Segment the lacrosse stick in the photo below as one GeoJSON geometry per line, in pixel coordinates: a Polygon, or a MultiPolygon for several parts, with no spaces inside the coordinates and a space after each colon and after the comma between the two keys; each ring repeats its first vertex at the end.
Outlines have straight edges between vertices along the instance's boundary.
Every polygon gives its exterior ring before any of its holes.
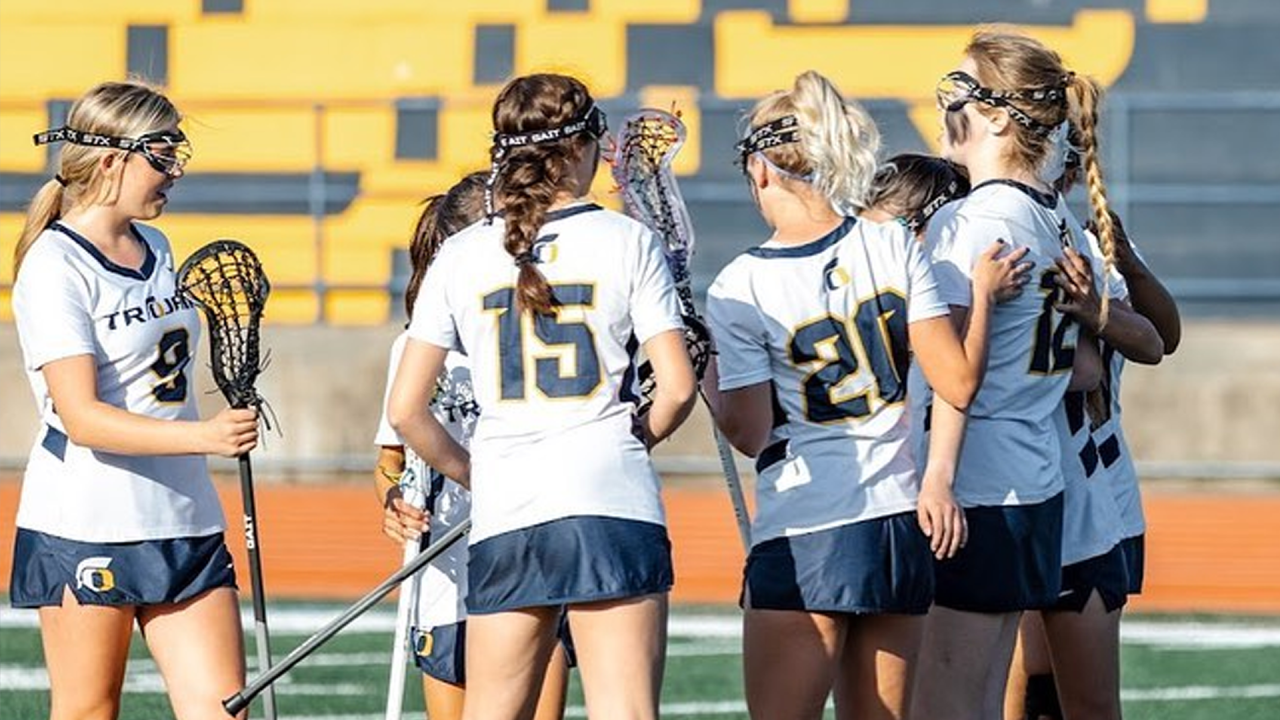
{"type": "Polygon", "coordinates": [[[412,562],[403,566],[379,585],[293,650],[277,664],[250,682],[239,692],[223,700],[223,705],[228,714],[233,716],[242,710],[259,694],[357,618],[380,601],[405,580],[418,572],[462,537],[470,530],[471,522],[470,517],[459,524],[416,556],[412,562]]]}
{"type": "MultiPolygon", "coordinates": [[[[262,401],[255,388],[255,380],[263,368],[259,354],[259,325],[270,288],[269,282],[257,258],[250,249],[237,241],[222,238],[198,249],[183,263],[177,274],[177,285],[181,293],[202,309],[206,317],[210,340],[212,369],[215,382],[232,408],[261,407],[262,401]]],[[[270,669],[271,661],[250,454],[246,452],[238,457],[244,521],[245,542],[249,565],[259,669],[270,669]]],[[[274,693],[268,693],[263,700],[266,720],[276,720],[274,693]]]]}
{"type": "MultiPolygon", "coordinates": [[[[689,265],[695,247],[693,227],[670,164],[686,140],[686,128],[677,116],[661,110],[645,109],[625,117],[616,140],[611,166],[613,177],[622,194],[627,214],[645,224],[660,237],[677,293],[685,325],[685,338],[697,376],[701,378],[710,359],[710,336],[694,306],[689,265]]],[[[750,523],[740,479],[731,449],[712,419],[712,431],[744,549],[750,550],[750,523]]],[[[639,370],[642,394],[649,398],[653,386],[652,371],[647,362],[639,370]]],[[[700,392],[703,400],[710,410],[706,396],[700,392]]]]}
{"type": "MultiPolygon", "coordinates": [[[[393,651],[385,716],[385,720],[400,720],[402,716],[403,695],[406,679],[406,668],[408,656],[409,633],[413,611],[417,604],[420,589],[421,573],[415,573],[406,581],[399,594],[393,644],[393,651]]],[[[428,471],[425,465],[412,450],[405,447],[406,459],[405,470],[400,479],[399,484],[402,500],[420,510],[426,507],[426,486],[428,471]]],[[[420,540],[409,540],[404,543],[402,567],[410,564],[421,550],[420,540]]]]}

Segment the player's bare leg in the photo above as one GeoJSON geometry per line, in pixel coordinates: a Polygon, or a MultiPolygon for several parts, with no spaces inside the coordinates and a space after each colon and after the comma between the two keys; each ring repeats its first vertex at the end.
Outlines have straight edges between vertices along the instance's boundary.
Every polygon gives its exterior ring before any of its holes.
{"type": "Polygon", "coordinates": [[[1122,610],[1107,611],[1100,595],[1094,590],[1082,612],[1052,611],[1044,612],[1044,624],[1059,694],[1059,699],[1065,720],[1117,720],[1121,717],[1119,655],[1119,624],[1122,610]]]}
{"type": "Polygon", "coordinates": [[[552,652],[548,663],[545,677],[542,684],[542,690],[538,699],[534,720],[562,720],[564,713],[569,671],[568,662],[564,648],[557,643],[552,652]]]}
{"type": "Polygon", "coordinates": [[[132,630],[135,608],[131,606],[100,606],[80,604],[68,587],[64,591],[61,606],[41,607],[39,613],[42,641],[51,690],[50,720],[115,720],[119,715],[121,691],[132,630]]]}
{"type": "MultiPolygon", "coordinates": [[[[221,703],[222,699],[239,691],[245,684],[244,648],[237,593],[233,588],[220,586],[182,603],[143,607],[138,609],[138,622],[151,653],[165,682],[176,720],[225,720],[228,716],[221,703]]],[[[236,717],[242,719],[248,716],[247,710],[236,717]]]]}
{"type": "Polygon", "coordinates": [[[423,679],[423,688],[427,717],[431,720],[461,720],[462,716],[465,696],[465,689],[461,686],[451,684],[424,674],[423,679]]]}
{"type": "Polygon", "coordinates": [[[614,720],[656,720],[665,665],[668,598],[664,592],[635,598],[574,605],[569,608],[569,621],[574,640],[587,710],[590,717],[614,720]]]}
{"type": "Polygon", "coordinates": [[[885,614],[850,617],[848,623],[838,673],[835,679],[834,691],[837,720],[901,720],[909,716],[909,706],[913,677],[924,626],[924,616],[885,614]]]}
{"type": "Polygon", "coordinates": [[[555,607],[536,607],[468,617],[465,659],[467,686],[463,710],[464,720],[493,720],[497,719],[526,720],[533,718],[547,665],[556,645],[555,628],[560,610],[555,607]]]}
{"type": "Polygon", "coordinates": [[[744,619],[744,676],[749,713],[753,720],[807,720],[821,718],[826,701],[832,687],[843,646],[848,621],[846,616],[790,611],[747,609],[744,619]]]}
{"type": "MultiPolygon", "coordinates": [[[[1022,617],[1005,692],[1004,720],[1028,720],[1027,713],[1028,694],[1035,692],[1031,687],[1031,683],[1038,683],[1044,678],[1052,679],[1053,670],[1041,615],[1038,611],[1027,611],[1022,617]]],[[[1041,716],[1029,720],[1041,720],[1046,717],[1051,720],[1056,718],[1041,716]]]]}
{"type": "Polygon", "coordinates": [[[1001,717],[1004,692],[1020,613],[982,613],[966,612],[935,606],[928,615],[921,645],[911,704],[913,716],[933,720],[988,720],[1001,717]]]}

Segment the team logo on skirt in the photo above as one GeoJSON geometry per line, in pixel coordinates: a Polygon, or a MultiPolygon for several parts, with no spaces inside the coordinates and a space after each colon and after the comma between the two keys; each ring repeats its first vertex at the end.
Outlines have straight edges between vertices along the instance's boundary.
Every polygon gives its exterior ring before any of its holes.
{"type": "Polygon", "coordinates": [[[416,654],[421,657],[429,657],[433,648],[434,638],[430,632],[426,632],[418,631],[414,649],[416,654]]]}
{"type": "Polygon", "coordinates": [[[115,586],[114,574],[109,568],[112,558],[99,556],[83,559],[78,565],[75,573],[77,589],[84,588],[102,593],[112,590],[115,586]]]}

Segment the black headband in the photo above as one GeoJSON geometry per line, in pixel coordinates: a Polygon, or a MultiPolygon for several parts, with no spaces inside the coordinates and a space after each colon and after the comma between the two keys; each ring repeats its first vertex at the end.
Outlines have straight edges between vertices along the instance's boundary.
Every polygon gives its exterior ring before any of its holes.
{"type": "Polygon", "coordinates": [[[747,157],[757,152],[785,144],[799,142],[800,129],[795,115],[787,115],[755,128],[743,139],[735,144],[735,148],[744,164],[747,157]]]}
{"type": "Polygon", "coordinates": [[[948,203],[960,196],[960,181],[953,177],[940,194],[933,198],[912,216],[906,220],[906,227],[913,232],[919,231],[931,218],[939,210],[948,203]]]}
{"type": "Polygon", "coordinates": [[[547,142],[556,141],[589,132],[597,140],[607,132],[607,116],[599,107],[593,104],[583,116],[562,126],[520,133],[495,133],[493,137],[495,150],[501,152],[514,148],[547,142]]]}
{"type": "Polygon", "coordinates": [[[33,142],[37,146],[59,142],[66,142],[77,145],[131,151],[136,151],[152,143],[162,142],[172,145],[177,145],[188,141],[180,130],[149,133],[137,138],[129,138],[78,131],[68,126],[64,126],[33,135],[33,142]]]}
{"type": "Polygon", "coordinates": [[[593,103],[582,116],[561,126],[520,133],[503,133],[495,132],[493,136],[494,144],[491,149],[491,162],[490,173],[485,183],[484,199],[486,222],[491,222],[495,214],[493,191],[499,172],[506,155],[509,150],[547,142],[553,142],[587,133],[597,140],[604,136],[608,130],[606,113],[593,103]]]}

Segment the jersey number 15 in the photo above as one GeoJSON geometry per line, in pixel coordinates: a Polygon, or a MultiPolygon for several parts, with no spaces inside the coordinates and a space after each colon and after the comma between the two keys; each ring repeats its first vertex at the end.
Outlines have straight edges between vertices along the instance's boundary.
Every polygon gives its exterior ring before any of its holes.
{"type": "MultiPolygon", "coordinates": [[[[574,362],[573,373],[561,375],[561,361],[558,355],[534,356],[535,386],[545,397],[552,398],[584,397],[593,393],[601,382],[601,371],[592,331],[585,322],[562,322],[554,315],[533,315],[532,322],[533,333],[543,347],[571,349],[574,362]]],[[[483,296],[483,309],[498,312],[498,348],[500,363],[501,399],[506,400],[523,400],[526,396],[526,343],[524,318],[528,313],[516,312],[515,288],[506,287],[483,296]]],[[[594,286],[589,284],[552,284],[552,290],[560,308],[577,306],[590,308],[594,302],[594,286]]]]}

